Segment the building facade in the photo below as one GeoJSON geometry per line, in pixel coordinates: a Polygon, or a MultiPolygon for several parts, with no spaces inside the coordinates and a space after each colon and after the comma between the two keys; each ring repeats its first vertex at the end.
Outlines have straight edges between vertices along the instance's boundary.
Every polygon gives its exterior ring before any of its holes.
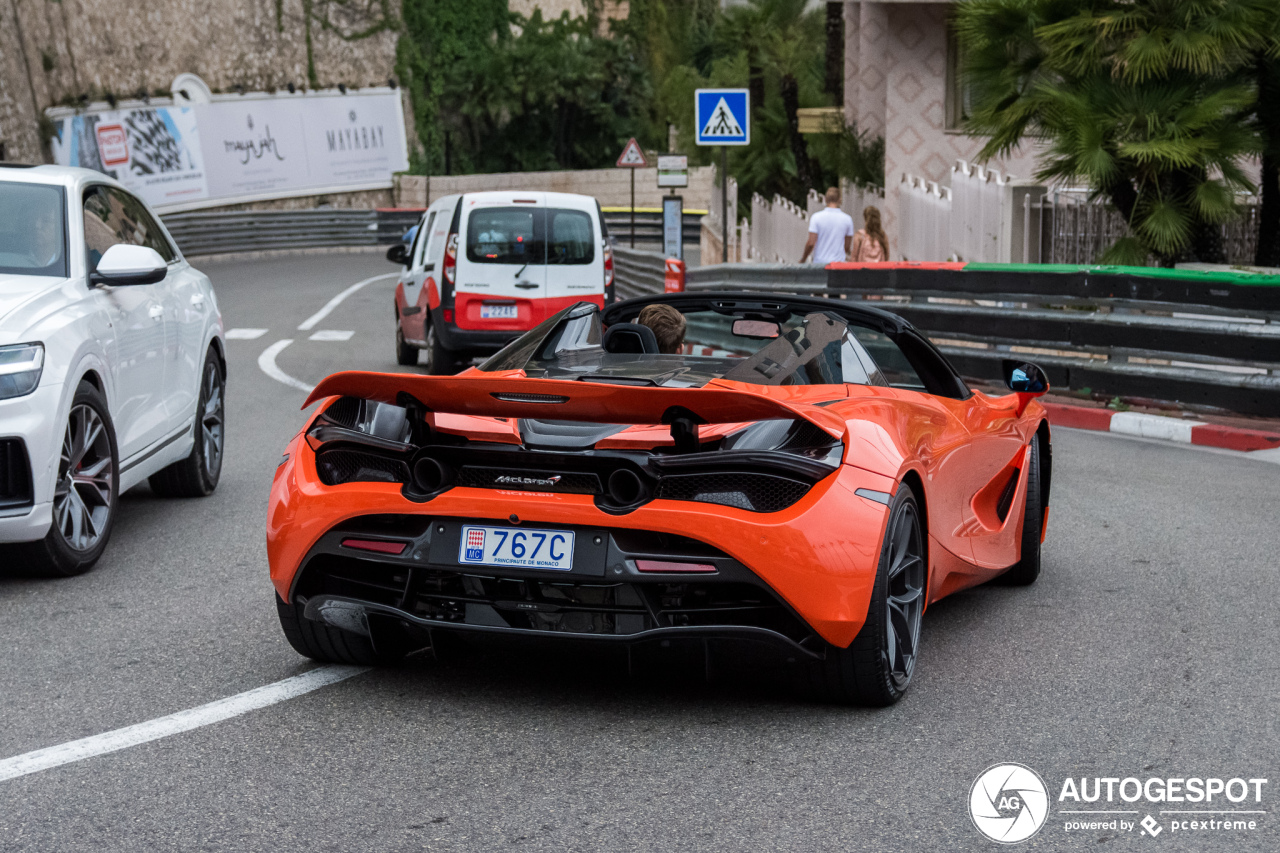
{"type": "MultiPolygon", "coordinates": [[[[901,221],[901,186],[904,174],[915,176],[949,186],[951,172],[957,160],[973,160],[986,140],[959,131],[963,113],[963,94],[957,78],[957,56],[949,25],[952,2],[902,2],[895,0],[844,3],[845,59],[844,105],[847,118],[862,131],[884,136],[886,196],[883,216],[894,258],[901,257],[897,244],[901,221]]],[[[987,164],[1001,172],[1030,180],[1036,169],[1034,152],[1022,148],[1003,160],[987,164]]]]}

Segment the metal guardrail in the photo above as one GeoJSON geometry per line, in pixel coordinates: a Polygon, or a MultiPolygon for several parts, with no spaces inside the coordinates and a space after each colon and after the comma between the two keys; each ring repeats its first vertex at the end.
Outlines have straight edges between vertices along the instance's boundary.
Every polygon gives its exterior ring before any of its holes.
{"type": "Polygon", "coordinates": [[[235,252],[339,246],[346,247],[384,245],[396,242],[420,218],[421,210],[349,210],[324,208],[292,211],[224,211],[179,213],[162,217],[165,224],[185,255],[202,255],[235,252]]]}
{"type": "MultiPolygon", "coordinates": [[[[1280,410],[1280,286],[1250,286],[1246,276],[1142,273],[1110,269],[1053,270],[989,266],[965,269],[828,270],[792,265],[726,264],[691,269],[686,276],[687,290],[762,290],[860,300],[903,316],[933,339],[963,375],[991,381],[1000,375],[1000,361],[1019,356],[1040,363],[1056,387],[1122,397],[1175,401],[1250,414],[1274,414],[1280,410]]],[[[650,275],[634,281],[634,295],[662,290],[650,275]]]]}
{"type": "MultiPolygon", "coordinates": [[[[233,252],[323,247],[388,245],[397,241],[421,217],[422,209],[403,208],[370,210],[314,209],[291,211],[225,211],[178,213],[165,216],[163,220],[185,255],[191,256],[233,252]]],[[[637,211],[635,221],[635,240],[640,243],[654,244],[662,241],[662,213],[637,211]]],[[[630,243],[630,212],[604,213],[605,224],[611,237],[618,243],[630,243]]],[[[700,237],[700,215],[686,212],[682,218],[682,239],[696,244],[700,237]]]]}
{"type": "MultiPolygon", "coordinates": [[[[652,243],[662,243],[662,212],[645,211],[637,210],[635,214],[635,242],[652,243]]],[[[619,243],[629,242],[631,233],[631,212],[605,211],[603,215],[606,227],[610,236],[619,243]]],[[[701,214],[684,212],[682,216],[682,242],[698,242],[700,238],[701,214]]]]}
{"type": "Polygon", "coordinates": [[[614,244],[613,249],[615,269],[615,291],[619,299],[627,299],[650,294],[664,292],[665,264],[665,257],[661,252],[633,249],[614,244]]]}

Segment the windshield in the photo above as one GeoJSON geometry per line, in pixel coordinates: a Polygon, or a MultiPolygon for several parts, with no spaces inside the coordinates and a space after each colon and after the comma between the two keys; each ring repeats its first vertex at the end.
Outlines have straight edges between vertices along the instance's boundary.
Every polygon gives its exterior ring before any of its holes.
{"type": "Polygon", "coordinates": [[[0,209],[7,212],[0,220],[0,273],[64,277],[68,275],[67,264],[64,193],[60,187],[12,182],[0,182],[0,209]]]}
{"type": "Polygon", "coordinates": [[[852,323],[829,311],[722,312],[708,309],[683,312],[683,338],[674,351],[660,352],[650,329],[638,323],[617,323],[605,330],[598,307],[581,302],[551,318],[513,342],[481,366],[482,371],[523,370],[530,376],[621,384],[699,387],[716,378],[762,385],[816,385],[850,383],[923,389],[923,384],[895,343],[882,333],[852,323]]]}

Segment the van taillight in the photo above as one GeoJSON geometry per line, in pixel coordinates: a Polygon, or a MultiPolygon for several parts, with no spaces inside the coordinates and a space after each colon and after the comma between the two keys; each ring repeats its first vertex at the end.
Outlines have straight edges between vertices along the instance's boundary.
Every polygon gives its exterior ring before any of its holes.
{"type": "Polygon", "coordinates": [[[455,282],[456,265],[457,259],[458,234],[455,232],[449,234],[443,259],[442,276],[445,283],[452,286],[455,282]]]}
{"type": "Polygon", "coordinates": [[[604,284],[607,289],[614,284],[614,256],[611,247],[606,245],[603,252],[604,264],[604,284]]]}

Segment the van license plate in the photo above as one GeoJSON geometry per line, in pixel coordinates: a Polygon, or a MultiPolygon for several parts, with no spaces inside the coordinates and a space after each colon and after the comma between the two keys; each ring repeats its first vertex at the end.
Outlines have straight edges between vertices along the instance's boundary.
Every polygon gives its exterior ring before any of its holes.
{"type": "Polygon", "coordinates": [[[517,319],[518,315],[518,309],[517,305],[511,304],[481,304],[481,319],[517,319]]]}
{"type": "Polygon", "coordinates": [[[565,530],[532,529],[463,525],[458,559],[461,564],[516,567],[560,571],[572,571],[574,532],[565,530]]]}

